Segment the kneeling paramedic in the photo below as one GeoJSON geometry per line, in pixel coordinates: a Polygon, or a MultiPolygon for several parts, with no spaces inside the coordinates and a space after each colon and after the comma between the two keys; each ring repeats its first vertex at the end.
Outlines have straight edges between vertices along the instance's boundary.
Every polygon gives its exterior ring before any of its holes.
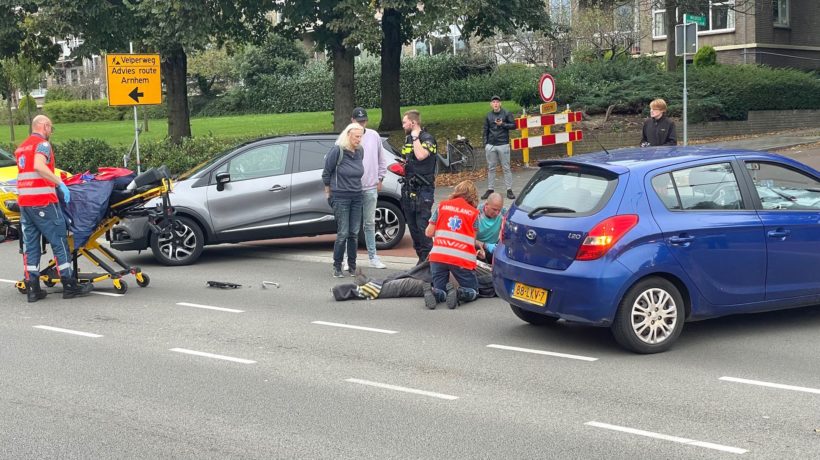
{"type": "Polygon", "coordinates": [[[437,303],[446,301],[448,308],[453,309],[459,304],[475,300],[478,294],[478,286],[475,272],[476,266],[476,255],[475,239],[478,226],[479,211],[475,208],[478,203],[476,186],[470,181],[463,181],[457,185],[448,199],[441,202],[433,214],[425,231],[426,235],[433,238],[433,246],[429,256],[432,278],[432,287],[427,286],[425,290],[425,305],[430,309],[435,309],[437,303]],[[451,273],[459,285],[457,291],[448,281],[451,273]]]}
{"type": "Polygon", "coordinates": [[[48,241],[57,260],[57,269],[63,285],[63,298],[68,299],[87,294],[94,288],[90,283],[80,285],[72,268],[71,252],[67,240],[67,227],[55,188],[59,188],[66,203],[70,202],[70,194],[68,188],[55,173],[55,161],[52,148],[48,140],[53,129],[52,121],[47,116],[39,115],[32,120],[32,134],[14,151],[18,169],[18,201],[23,238],[25,281],[28,302],[35,302],[46,297],[47,293],[41,289],[39,281],[39,266],[41,254],[40,241],[42,236],[48,241]]]}

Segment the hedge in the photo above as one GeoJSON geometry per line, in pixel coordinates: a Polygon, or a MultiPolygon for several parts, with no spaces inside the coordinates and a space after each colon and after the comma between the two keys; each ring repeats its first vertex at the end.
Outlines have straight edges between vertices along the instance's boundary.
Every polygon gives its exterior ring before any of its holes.
{"type": "Polygon", "coordinates": [[[68,123],[92,121],[115,121],[122,120],[130,110],[130,107],[109,107],[106,100],[58,100],[44,104],[43,109],[44,113],[50,117],[54,123],[68,123]]]}

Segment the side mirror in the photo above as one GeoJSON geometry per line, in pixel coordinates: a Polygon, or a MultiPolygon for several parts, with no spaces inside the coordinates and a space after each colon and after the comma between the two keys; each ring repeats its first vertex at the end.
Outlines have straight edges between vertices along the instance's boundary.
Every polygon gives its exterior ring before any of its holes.
{"type": "Polygon", "coordinates": [[[226,172],[218,172],[215,177],[217,187],[217,191],[224,191],[225,185],[231,181],[230,173],[226,172]]]}

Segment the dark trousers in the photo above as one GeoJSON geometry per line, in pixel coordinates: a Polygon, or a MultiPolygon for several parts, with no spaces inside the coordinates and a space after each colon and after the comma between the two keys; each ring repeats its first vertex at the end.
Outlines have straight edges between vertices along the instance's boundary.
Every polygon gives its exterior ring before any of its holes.
{"type": "Polygon", "coordinates": [[[339,198],[333,197],[331,202],[337,224],[337,233],[333,251],[334,267],[341,270],[343,256],[347,251],[348,264],[351,271],[355,270],[358,241],[358,236],[361,226],[362,220],[363,198],[362,194],[351,198],[339,198]]]}
{"type": "Polygon", "coordinates": [[[425,235],[425,230],[431,217],[435,188],[425,186],[411,191],[406,185],[402,190],[402,207],[411,236],[416,254],[420,260],[425,260],[429,254],[432,248],[432,239],[425,235]]]}
{"type": "Polygon", "coordinates": [[[478,285],[475,270],[470,270],[454,265],[436,262],[431,262],[430,266],[432,277],[433,292],[437,299],[442,302],[446,299],[446,286],[449,280],[450,273],[452,274],[458,284],[458,299],[462,302],[468,302],[476,299],[478,292],[478,285]]]}
{"type": "Polygon", "coordinates": [[[54,203],[44,206],[31,207],[25,206],[20,206],[20,219],[22,226],[26,279],[32,275],[38,278],[41,253],[40,241],[41,235],[48,241],[57,260],[57,266],[60,276],[72,277],[72,266],[71,251],[67,242],[67,226],[59,204],[54,203]]]}

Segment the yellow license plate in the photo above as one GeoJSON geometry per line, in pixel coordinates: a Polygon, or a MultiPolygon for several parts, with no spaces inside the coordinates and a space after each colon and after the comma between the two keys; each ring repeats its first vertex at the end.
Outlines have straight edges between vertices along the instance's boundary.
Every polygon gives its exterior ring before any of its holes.
{"type": "Polygon", "coordinates": [[[540,306],[545,305],[548,295],[548,291],[543,289],[530,286],[516,282],[513,288],[511,297],[520,300],[540,306]]]}

